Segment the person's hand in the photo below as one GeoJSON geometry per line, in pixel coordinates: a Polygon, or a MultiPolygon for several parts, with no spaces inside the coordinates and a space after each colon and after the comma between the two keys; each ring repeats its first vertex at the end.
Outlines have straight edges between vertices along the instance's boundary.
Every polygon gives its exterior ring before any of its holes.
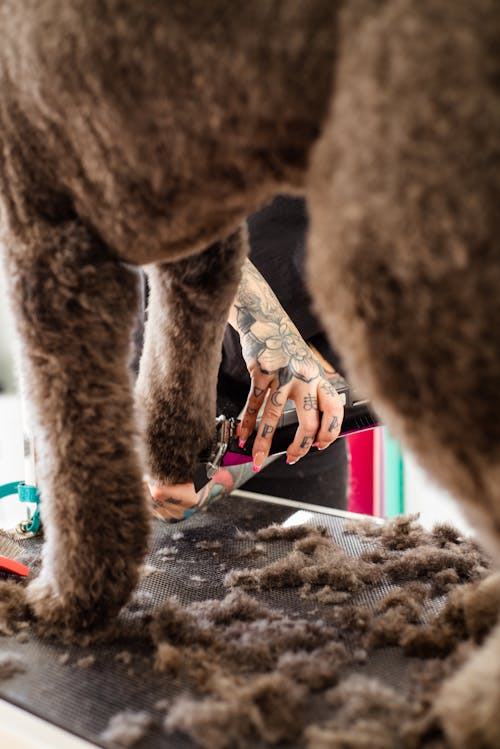
{"type": "Polygon", "coordinates": [[[215,475],[199,492],[195,491],[194,483],[190,483],[174,485],[160,484],[146,478],[146,482],[151,499],[153,513],[156,517],[173,522],[186,519],[201,508],[205,507],[213,501],[230,493],[234,487],[234,477],[230,470],[221,467],[215,475]]]}
{"type": "Polygon", "coordinates": [[[343,405],[323,366],[307,345],[263,277],[250,261],[246,260],[242,270],[241,281],[229,315],[229,322],[239,333],[243,356],[251,377],[251,386],[239,429],[239,440],[242,447],[254,429],[259,411],[265,402],[263,415],[252,451],[254,472],[260,470],[270,450],[272,439],[287,400],[295,401],[299,424],[294,440],[287,450],[287,463],[294,464],[314,446],[325,450],[339,434],[343,415],[343,405]]]}
{"type": "Polygon", "coordinates": [[[302,338],[297,329],[286,315],[280,319],[260,321],[256,320],[245,326],[245,331],[240,335],[242,350],[251,378],[251,389],[242,416],[239,432],[240,447],[254,430],[258,413],[265,401],[262,417],[252,451],[254,472],[260,470],[271,448],[272,439],[287,400],[295,401],[299,424],[294,440],[287,449],[287,464],[294,464],[314,446],[321,450],[326,448],[338,437],[343,417],[343,405],[322,364],[302,338]]]}
{"type": "MultiPolygon", "coordinates": [[[[171,522],[176,522],[186,519],[199,510],[206,507],[214,501],[222,498],[241,486],[253,477],[252,466],[251,462],[245,461],[219,468],[214,477],[197,493],[193,483],[174,485],[161,484],[146,477],[144,479],[147,495],[150,499],[151,510],[156,517],[171,522]]],[[[275,455],[268,458],[268,463],[273,462],[279,456],[275,455]]]]}

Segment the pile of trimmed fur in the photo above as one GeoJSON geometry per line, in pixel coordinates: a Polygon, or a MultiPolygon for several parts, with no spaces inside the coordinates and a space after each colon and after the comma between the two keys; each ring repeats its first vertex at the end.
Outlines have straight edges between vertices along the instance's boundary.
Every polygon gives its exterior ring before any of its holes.
{"type": "MultiPolygon", "coordinates": [[[[156,616],[151,629],[157,648],[155,667],[189,683],[191,692],[172,704],[165,719],[165,729],[187,733],[202,749],[248,749],[260,742],[273,745],[287,740],[310,749],[415,749],[420,746],[435,749],[464,749],[475,744],[454,735],[443,722],[447,697],[439,694],[443,682],[467,667],[467,660],[496,624],[500,603],[498,579],[486,577],[489,564],[473,541],[462,538],[451,526],[441,524],[428,533],[411,516],[386,523],[359,522],[346,526],[345,531],[366,538],[367,550],[358,558],[349,556],[327,536],[325,529],[312,526],[271,526],[255,533],[258,542],[289,541],[292,549],[284,558],[266,565],[228,572],[225,582],[231,590],[224,600],[198,602],[186,607],[170,600],[156,616]],[[361,675],[359,666],[372,651],[385,646],[399,646],[405,654],[425,659],[410,673],[408,694],[400,693],[376,680],[361,675]],[[260,592],[284,588],[318,604],[313,618],[292,617],[261,603],[260,592]],[[370,608],[363,601],[363,592],[380,591],[378,603],[370,608]],[[429,602],[444,595],[439,608],[439,614],[429,615],[429,602]],[[310,717],[312,705],[324,715],[326,719],[312,724],[310,717]]],[[[478,718],[470,721],[479,737],[494,732],[480,745],[491,749],[500,746],[500,728],[477,727],[478,718]]]]}
{"type": "MultiPolygon", "coordinates": [[[[426,532],[412,516],[383,523],[360,521],[345,525],[345,534],[355,534],[367,544],[360,557],[350,556],[334,542],[323,528],[305,525],[288,527],[274,525],[244,537],[253,542],[259,553],[239,555],[254,566],[229,571],[224,581],[229,591],[223,600],[210,600],[184,605],[171,599],[151,617],[148,600],[138,597],[129,605],[138,618],[151,619],[151,634],[155,647],[155,666],[184,688],[183,696],[163,705],[165,731],[185,733],[203,749],[249,749],[259,745],[291,744],[309,749],[463,749],[474,746],[498,749],[500,742],[500,675],[499,578],[488,574],[488,562],[476,544],[445,524],[426,532]],[[409,668],[407,689],[398,691],[363,673],[363,665],[376,650],[387,646],[399,648],[404,654],[421,659],[409,668]],[[269,591],[285,590],[288,598],[296,596],[298,616],[270,607],[265,601],[269,591]],[[262,559],[276,541],[289,543],[288,554],[262,566],[262,559]]],[[[4,582],[0,584],[0,633],[24,635],[28,613],[22,586],[4,582]]],[[[125,714],[110,723],[106,736],[115,743],[131,746],[149,729],[150,716],[125,714]]]]}

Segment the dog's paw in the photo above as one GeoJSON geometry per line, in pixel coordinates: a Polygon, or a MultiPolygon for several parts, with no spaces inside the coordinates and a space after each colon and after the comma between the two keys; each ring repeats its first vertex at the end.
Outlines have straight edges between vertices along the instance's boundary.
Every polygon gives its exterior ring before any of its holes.
{"type": "Polygon", "coordinates": [[[54,584],[41,576],[32,582],[28,587],[26,592],[28,605],[36,621],[36,630],[44,636],[54,636],[63,641],[72,641],[79,640],[78,634],[87,629],[86,625],[84,608],[76,598],[66,595],[57,592],[54,584]]]}
{"type": "Polygon", "coordinates": [[[82,645],[106,637],[110,630],[116,623],[116,617],[120,609],[127,601],[133,588],[134,575],[131,575],[131,582],[118,589],[104,588],[100,587],[99,593],[93,593],[90,588],[87,594],[83,595],[73,592],[57,590],[54,582],[42,576],[31,583],[26,590],[27,603],[36,623],[36,631],[43,636],[55,637],[61,641],[82,645]]]}

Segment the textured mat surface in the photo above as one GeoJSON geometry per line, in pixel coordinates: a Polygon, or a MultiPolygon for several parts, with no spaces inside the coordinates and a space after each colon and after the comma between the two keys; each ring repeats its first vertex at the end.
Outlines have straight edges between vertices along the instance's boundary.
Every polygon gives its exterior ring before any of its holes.
{"type": "MultiPolygon", "coordinates": [[[[0,697],[15,704],[100,746],[108,745],[99,737],[113,715],[124,710],[147,711],[153,716],[153,726],[136,745],[140,749],[168,749],[194,746],[187,738],[177,735],[167,736],[160,725],[164,712],[154,706],[160,699],[175,697],[184,691],[185,685],[153,670],[152,649],[145,641],[137,640],[90,648],[65,647],[29,636],[24,643],[13,637],[0,637],[0,652],[18,652],[27,664],[27,671],[0,683],[0,697]],[[94,657],[90,664],[80,660],[90,655],[94,657]]],[[[289,507],[247,499],[229,497],[181,524],[171,525],[156,523],[148,563],[154,569],[143,579],[138,596],[122,615],[131,621],[156,608],[170,596],[175,596],[183,603],[223,597],[227,592],[222,581],[227,570],[264,565],[287,554],[292,546],[287,540],[265,545],[264,554],[255,560],[241,557],[255,542],[242,536],[241,532],[258,530],[272,523],[289,524],[308,523],[325,527],[334,540],[349,554],[356,556],[369,548],[369,541],[343,533],[345,518],[312,511],[308,513],[289,507]],[[213,542],[220,542],[219,548],[213,548],[213,542]]],[[[358,671],[376,676],[389,685],[404,690],[406,673],[412,659],[404,658],[394,647],[377,650],[358,671]]],[[[300,599],[295,591],[285,589],[257,594],[260,599],[291,614],[318,620],[318,602],[300,599]]],[[[356,599],[371,606],[387,592],[387,585],[363,591],[356,599]]],[[[38,540],[26,541],[28,553],[38,557],[41,544],[38,540]]]]}

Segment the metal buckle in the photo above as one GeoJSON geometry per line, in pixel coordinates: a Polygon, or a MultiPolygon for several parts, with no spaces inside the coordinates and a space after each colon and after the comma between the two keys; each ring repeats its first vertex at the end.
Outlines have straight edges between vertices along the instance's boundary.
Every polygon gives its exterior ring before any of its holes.
{"type": "Polygon", "coordinates": [[[233,418],[228,418],[223,415],[216,417],[216,436],[213,448],[209,458],[206,463],[206,473],[209,480],[212,479],[215,474],[220,467],[225,454],[226,453],[230,442],[233,438],[235,434],[238,421],[233,418]]]}
{"type": "Polygon", "coordinates": [[[27,484],[23,481],[18,482],[13,482],[0,486],[0,498],[17,494],[19,501],[35,504],[35,508],[32,513],[27,506],[27,519],[19,523],[16,527],[15,532],[24,537],[30,537],[36,535],[40,530],[41,524],[39,508],[40,502],[40,496],[37,487],[27,484]]]}

